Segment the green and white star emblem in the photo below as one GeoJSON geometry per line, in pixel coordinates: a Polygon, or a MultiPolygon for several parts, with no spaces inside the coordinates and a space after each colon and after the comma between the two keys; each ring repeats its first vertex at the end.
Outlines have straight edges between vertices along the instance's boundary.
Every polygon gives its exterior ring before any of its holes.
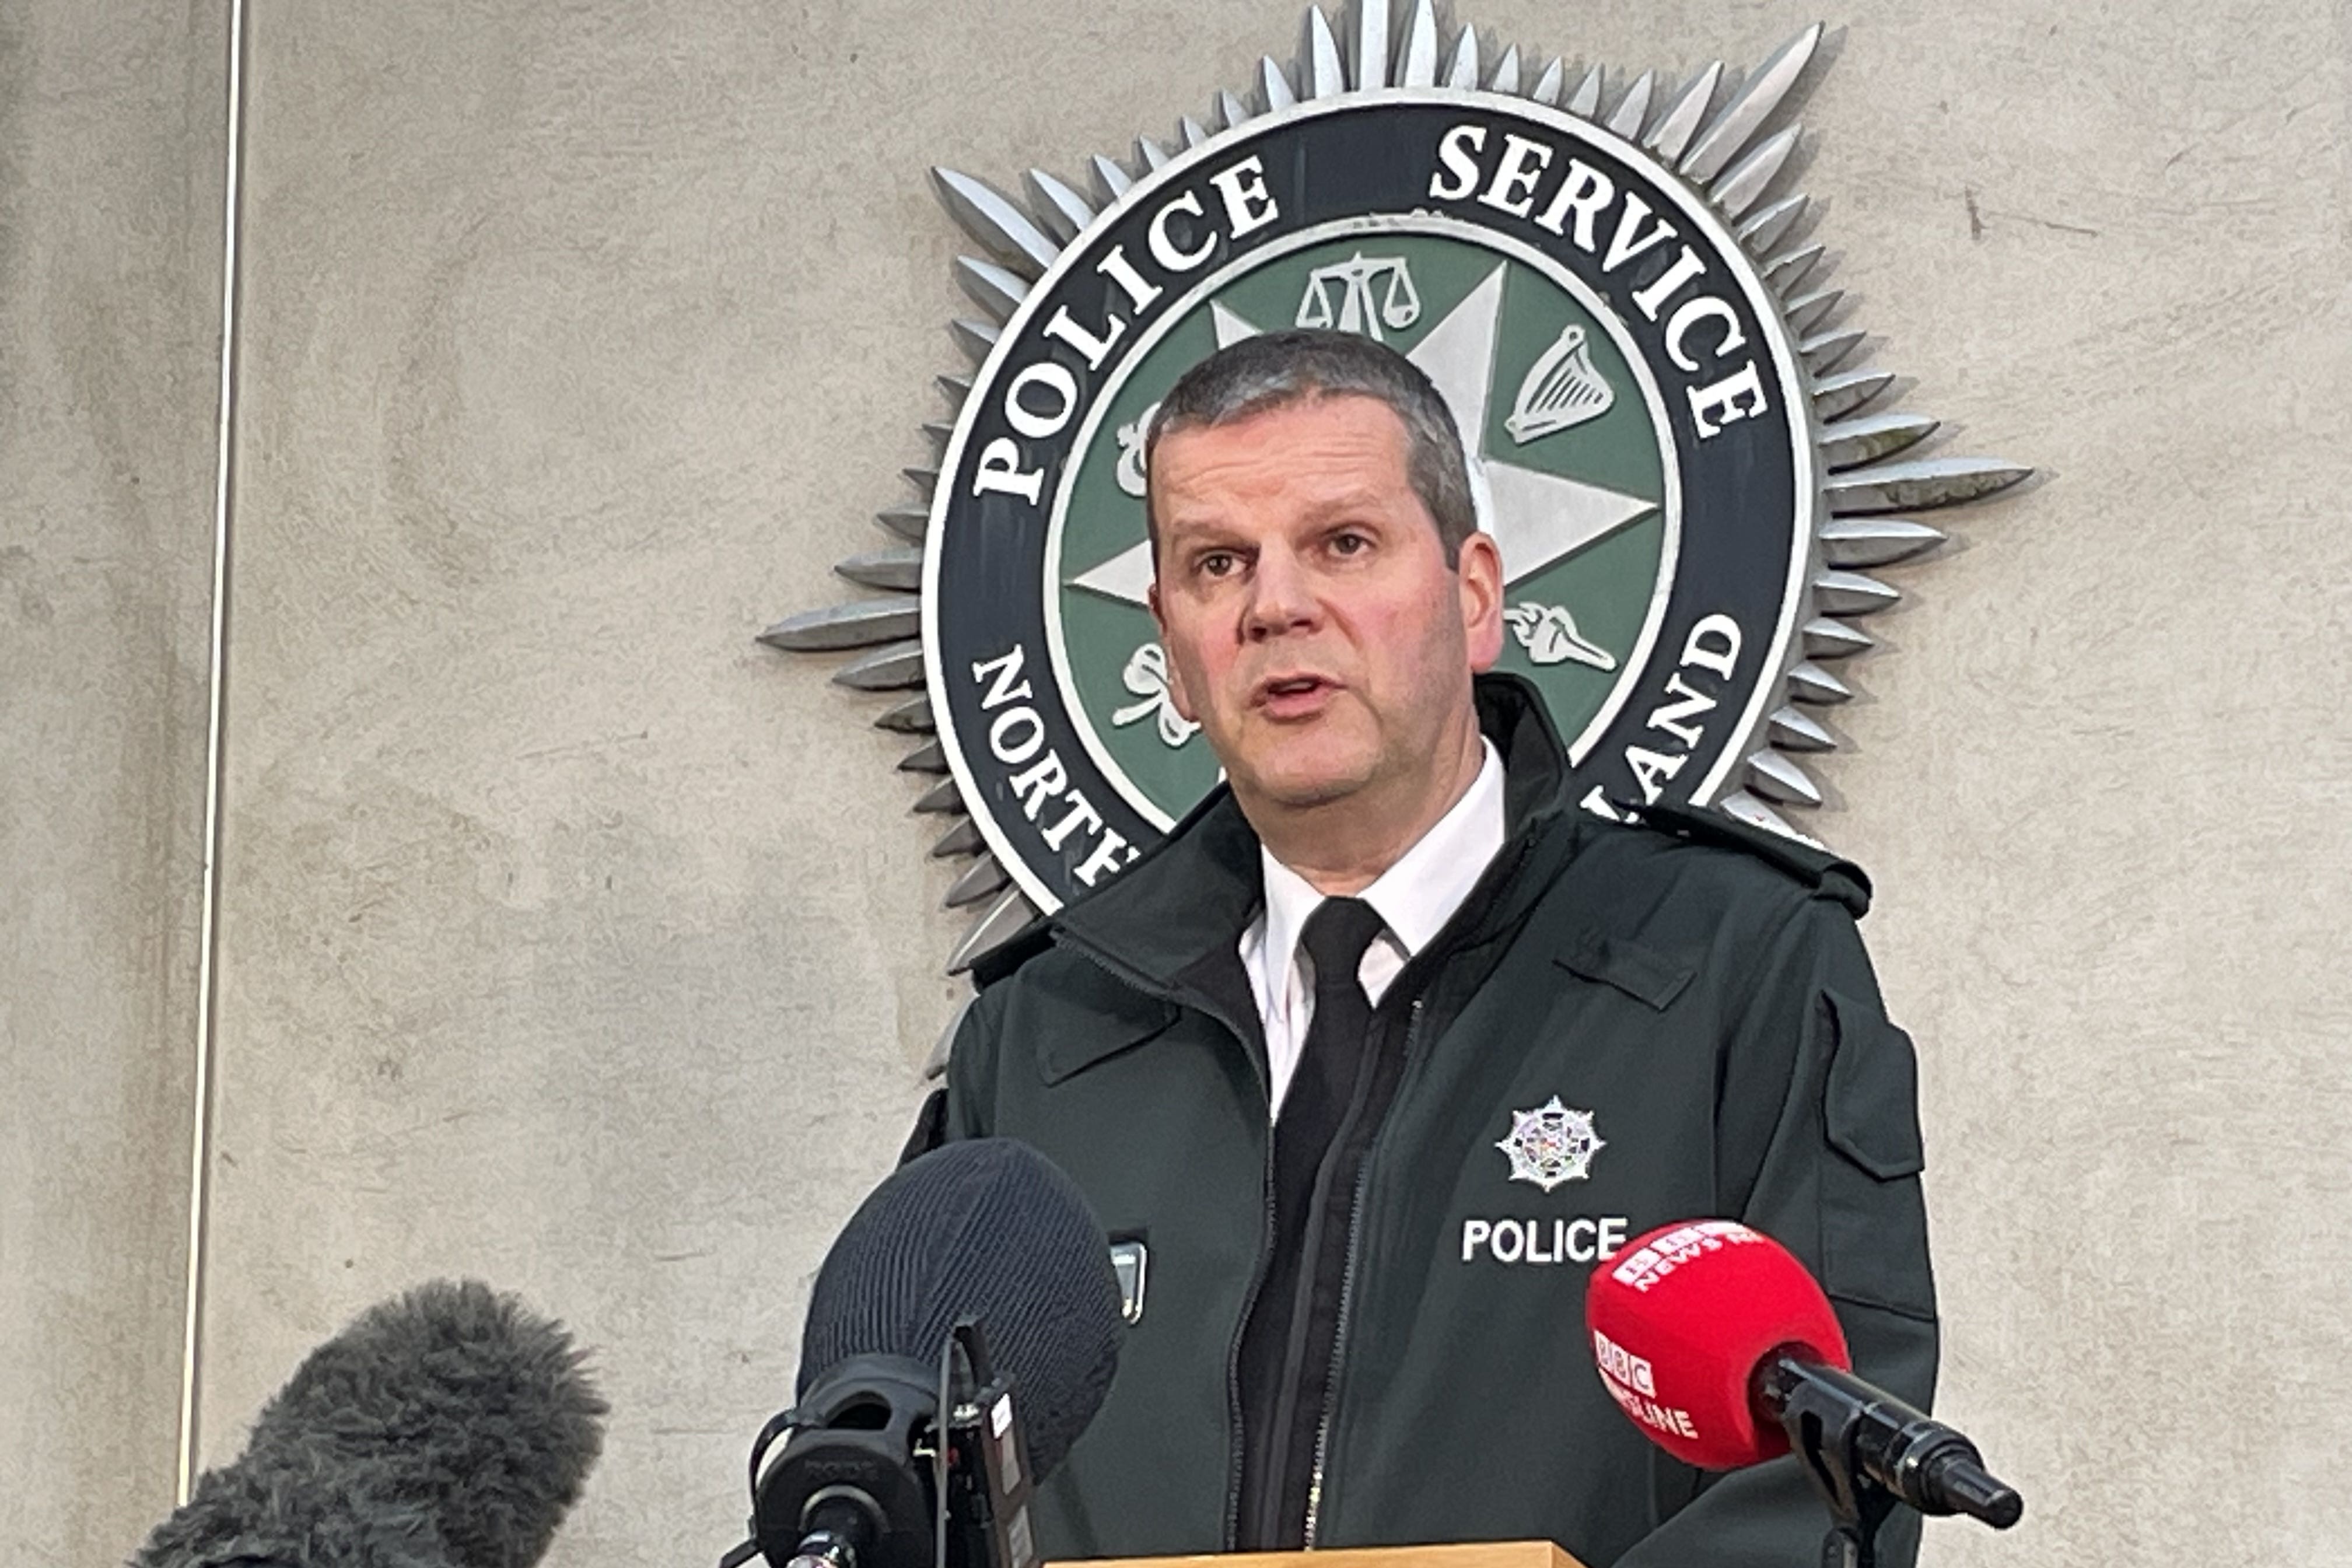
{"type": "Polygon", "coordinates": [[[1484,528],[1496,538],[1505,568],[1510,640],[1504,665],[1538,681],[1570,738],[1601,710],[1640,635],[1660,569],[1671,557],[1673,479],[1662,456],[1664,417],[1652,377],[1568,275],[1497,250],[1486,236],[1457,225],[1389,220],[1255,262],[1220,283],[1134,364],[1074,466],[1061,511],[1059,611],[1068,675],[1102,757],[1158,815],[1172,822],[1215,781],[1215,762],[1164,699],[1165,667],[1145,605],[1153,571],[1143,516],[1140,436],[1160,395],[1201,355],[1272,327],[1329,324],[1375,336],[1403,352],[1437,385],[1461,426],[1484,528]],[[1560,385],[1561,342],[1571,342],[1584,407],[1546,415],[1541,403],[1560,385]]]}

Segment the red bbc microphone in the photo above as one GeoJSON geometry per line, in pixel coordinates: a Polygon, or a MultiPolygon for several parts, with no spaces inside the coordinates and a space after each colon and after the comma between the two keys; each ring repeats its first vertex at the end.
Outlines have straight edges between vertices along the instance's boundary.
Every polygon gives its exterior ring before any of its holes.
{"type": "Polygon", "coordinates": [[[1978,1450],[1964,1436],[1853,1375],[1846,1339],[1822,1289],[1801,1263],[1772,1238],[1736,1221],[1694,1220],[1664,1226],[1633,1240],[1594,1269],[1588,1287],[1587,1322],[1604,1388],[1646,1436],[1685,1463],[1717,1471],[1755,1464],[1797,1449],[1843,1528],[1875,1511],[1871,1488],[1932,1515],[1963,1512],[2005,1530],[2022,1515],[2020,1495],[1985,1472],[1978,1450]]]}

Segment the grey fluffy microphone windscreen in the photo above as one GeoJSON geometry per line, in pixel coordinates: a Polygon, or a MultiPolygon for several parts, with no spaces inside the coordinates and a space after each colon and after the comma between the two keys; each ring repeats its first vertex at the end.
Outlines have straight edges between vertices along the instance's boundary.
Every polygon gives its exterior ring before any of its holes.
{"type": "Polygon", "coordinates": [[[154,1530],[131,1568],[528,1568],[541,1556],[600,1452],[606,1404],[582,1371],[583,1355],[563,1329],[479,1283],[440,1281],[372,1308],[310,1355],[258,1415],[241,1458],[202,1477],[189,1502],[154,1530]]]}
{"type": "Polygon", "coordinates": [[[803,1399],[830,1369],[853,1355],[892,1354],[935,1366],[953,1325],[967,1317],[978,1320],[993,1369],[1011,1377],[1034,1473],[1049,1475],[1092,1417],[1108,1389],[1124,1331],[1119,1292],[1103,1231],[1070,1178],[1034,1150],[1008,1139],[980,1139],[950,1143],[907,1164],[880,1184],[850,1219],[820,1268],[808,1310],[797,1391],[803,1399]]]}

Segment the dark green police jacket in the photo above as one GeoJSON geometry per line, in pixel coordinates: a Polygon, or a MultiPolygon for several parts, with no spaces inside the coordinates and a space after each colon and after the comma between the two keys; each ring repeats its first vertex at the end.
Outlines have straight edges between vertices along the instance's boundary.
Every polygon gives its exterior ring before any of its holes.
{"type": "MultiPolygon", "coordinates": [[[[1913,1047],[1885,1014],[1855,925],[1869,888],[1853,866],[1713,817],[1660,811],[1625,826],[1576,807],[1558,739],[1530,688],[1492,676],[1478,682],[1482,722],[1505,761],[1508,839],[1447,931],[1409,963],[1379,1005],[1371,1047],[1401,1051],[1399,1074],[1354,1183],[1317,1195],[1347,1227],[1327,1399],[1290,1414],[1318,1460],[1309,1471],[1242,1448],[1235,1358],[1270,1233],[1268,1076],[1260,1025],[1235,944],[1262,900],[1258,840],[1222,788],[1145,858],[998,953],[954,1042],[945,1100],[918,1140],[998,1134],[1031,1142],[1073,1175],[1114,1240],[1141,1252],[1140,1305],[1107,1403],[1039,1500],[1040,1542],[1048,1557],[1191,1552],[1271,1543],[1240,1524],[1244,1489],[1304,1489],[1314,1546],[1547,1537],[1591,1567],[1817,1563],[1827,1516],[1789,1459],[1717,1478],[1681,1466],[1653,1447],[1603,1392],[1582,1321],[1592,1254],[1672,1219],[1736,1216],[1788,1245],[1828,1287],[1863,1376],[1924,1408],[1935,1384],[1937,1332],[1922,1205],[1913,1047]],[[1590,1115],[1601,1144],[1580,1180],[1514,1180],[1515,1120],[1555,1100],[1590,1115]]],[[[1890,1565],[1911,1561],[1916,1526],[1895,1523],[1881,1534],[1890,1565]]]]}

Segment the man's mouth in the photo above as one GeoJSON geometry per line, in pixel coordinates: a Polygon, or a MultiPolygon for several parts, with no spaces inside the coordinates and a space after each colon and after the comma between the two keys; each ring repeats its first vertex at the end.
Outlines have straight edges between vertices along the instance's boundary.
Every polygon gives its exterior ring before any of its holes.
{"type": "Polygon", "coordinates": [[[1260,682],[1254,698],[1258,706],[1278,714],[1313,707],[1322,699],[1337,689],[1337,683],[1318,675],[1297,674],[1277,677],[1260,682]]]}

